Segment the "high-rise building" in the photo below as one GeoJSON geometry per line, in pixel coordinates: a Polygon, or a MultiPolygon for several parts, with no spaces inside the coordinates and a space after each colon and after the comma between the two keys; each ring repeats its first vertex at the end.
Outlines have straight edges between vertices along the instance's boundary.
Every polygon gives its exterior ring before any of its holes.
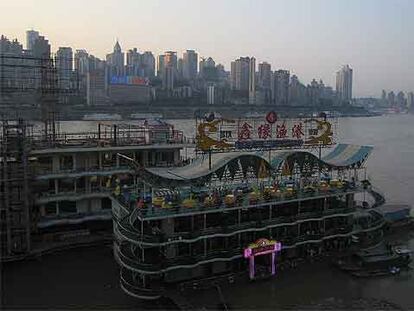
{"type": "Polygon", "coordinates": [[[32,55],[36,58],[42,59],[45,60],[50,59],[51,53],[51,48],[48,40],[43,36],[38,36],[36,40],[34,42],[31,49],[32,55]]]}
{"type": "MultiPolygon", "coordinates": [[[[39,73],[39,65],[38,61],[33,59],[30,54],[23,50],[23,46],[15,39],[11,41],[6,37],[2,35],[0,38],[0,53],[1,57],[0,72],[0,88],[12,92],[20,92],[21,90],[37,88],[40,78],[39,73]]],[[[3,94],[0,90],[0,102],[3,94]]]]}
{"type": "Polygon", "coordinates": [[[291,105],[298,106],[302,106],[306,104],[307,92],[307,87],[299,81],[298,77],[296,75],[292,75],[290,79],[289,92],[289,102],[291,105]]]}
{"type": "Polygon", "coordinates": [[[164,66],[167,67],[167,66],[171,67],[176,70],[177,70],[178,61],[177,57],[177,53],[174,51],[167,51],[164,53],[165,57],[164,62],[164,66]]]}
{"type": "Polygon", "coordinates": [[[406,106],[406,101],[405,94],[401,91],[399,92],[398,93],[396,99],[396,103],[399,108],[405,108],[406,106]]]}
{"type": "Polygon", "coordinates": [[[125,75],[124,56],[124,54],[118,41],[116,41],[116,43],[114,47],[113,53],[108,54],[106,58],[110,76],[121,76],[125,75]]]}
{"type": "Polygon", "coordinates": [[[197,76],[198,55],[194,50],[187,50],[183,55],[183,75],[184,79],[189,80],[194,80],[197,76]]]}
{"type": "Polygon", "coordinates": [[[263,63],[259,63],[258,68],[258,86],[262,89],[270,89],[271,81],[271,66],[270,64],[266,62],[261,62],[263,63]]]}
{"type": "Polygon", "coordinates": [[[345,65],[337,72],[336,77],[336,90],[338,98],[342,101],[348,101],[352,100],[352,88],[353,74],[353,70],[348,66],[350,65],[345,65]]]}
{"type": "Polygon", "coordinates": [[[277,105],[288,105],[289,103],[289,88],[290,76],[290,72],[286,70],[276,70],[272,75],[271,87],[272,99],[273,103],[277,105]]]}
{"type": "Polygon", "coordinates": [[[141,55],[138,51],[137,48],[134,48],[127,51],[127,57],[126,74],[130,76],[143,76],[143,72],[141,72],[141,55]]]}
{"type": "Polygon", "coordinates": [[[68,47],[60,47],[56,54],[56,65],[58,80],[59,89],[69,89],[71,86],[71,82],[73,67],[73,55],[72,48],[68,47]]]}
{"type": "Polygon", "coordinates": [[[146,77],[150,78],[154,78],[155,74],[155,60],[154,56],[151,51],[147,51],[142,54],[141,55],[141,67],[143,71],[143,76],[146,77]]]}
{"type": "Polygon", "coordinates": [[[231,63],[231,88],[232,90],[241,91],[249,91],[249,85],[250,63],[250,57],[241,57],[231,63]]]}
{"type": "Polygon", "coordinates": [[[217,72],[215,62],[211,57],[206,58],[202,58],[199,63],[199,74],[200,78],[207,80],[216,80],[217,78],[217,72]]]}
{"type": "Polygon", "coordinates": [[[184,62],[182,58],[180,58],[178,59],[177,68],[177,78],[178,80],[182,80],[184,77],[184,62]]]}
{"type": "Polygon", "coordinates": [[[171,51],[167,51],[164,55],[164,66],[163,79],[162,83],[165,90],[172,91],[174,88],[174,81],[177,76],[177,57],[176,52],[171,51]]]}
{"type": "Polygon", "coordinates": [[[256,102],[256,59],[253,57],[251,57],[249,61],[249,104],[255,104],[256,102]]]}
{"type": "Polygon", "coordinates": [[[409,110],[410,111],[414,112],[414,93],[412,92],[408,92],[407,95],[407,107],[409,110]]]}
{"type": "Polygon", "coordinates": [[[74,57],[75,61],[75,70],[77,74],[82,75],[86,75],[89,70],[89,55],[86,50],[80,49],[82,50],[76,50],[74,57]]]}
{"type": "Polygon", "coordinates": [[[37,31],[32,30],[28,30],[27,32],[26,30],[26,49],[28,50],[32,50],[35,42],[39,37],[39,32],[37,31]]]}
{"type": "Polygon", "coordinates": [[[163,54],[158,56],[157,69],[157,77],[161,78],[162,79],[164,71],[165,65],[165,55],[163,54]]]}
{"type": "Polygon", "coordinates": [[[211,84],[207,86],[207,104],[212,105],[216,104],[215,103],[215,88],[214,84],[211,84]]]}
{"type": "Polygon", "coordinates": [[[395,94],[392,90],[390,93],[389,91],[387,98],[389,107],[390,106],[395,106],[396,101],[395,97],[395,94]]]}

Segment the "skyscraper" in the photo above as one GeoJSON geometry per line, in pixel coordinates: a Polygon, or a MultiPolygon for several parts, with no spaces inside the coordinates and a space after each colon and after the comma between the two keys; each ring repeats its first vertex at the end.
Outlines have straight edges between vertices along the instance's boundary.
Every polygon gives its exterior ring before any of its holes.
{"type": "Polygon", "coordinates": [[[74,57],[75,61],[74,67],[75,65],[75,71],[76,71],[78,75],[86,75],[89,70],[89,56],[86,50],[80,49],[82,50],[76,50],[74,57]]]}
{"type": "Polygon", "coordinates": [[[144,77],[153,78],[154,78],[155,74],[155,60],[154,56],[151,51],[147,51],[142,54],[141,55],[141,64],[143,71],[143,73],[144,77]]]}
{"type": "Polygon", "coordinates": [[[165,63],[165,55],[163,54],[158,56],[157,69],[157,77],[161,78],[162,79],[164,71],[165,63]]]}
{"type": "Polygon", "coordinates": [[[413,92],[409,92],[408,94],[407,92],[407,108],[410,110],[408,111],[414,112],[414,94],[413,92]]]}
{"type": "Polygon", "coordinates": [[[183,58],[179,58],[178,60],[177,67],[177,78],[178,80],[182,80],[184,77],[184,63],[183,58]]]}
{"type": "Polygon", "coordinates": [[[142,76],[143,74],[141,71],[141,55],[138,51],[136,47],[127,51],[127,57],[126,74],[129,76],[142,76]]]}
{"type": "Polygon", "coordinates": [[[248,57],[241,57],[231,63],[231,88],[232,90],[241,91],[249,91],[249,84],[250,62],[250,58],[248,57]]]}
{"type": "Polygon", "coordinates": [[[337,72],[336,77],[336,90],[338,98],[342,101],[350,101],[352,98],[352,90],[353,70],[348,66],[350,65],[346,65],[342,67],[342,69],[337,72]]]}
{"type": "Polygon", "coordinates": [[[167,51],[164,55],[164,68],[162,85],[165,90],[172,91],[174,88],[174,81],[177,76],[177,57],[176,52],[171,51],[167,51]]]}
{"type": "Polygon", "coordinates": [[[272,75],[271,87],[272,99],[273,103],[277,105],[288,105],[289,103],[289,88],[290,76],[290,72],[286,70],[276,70],[272,75]]]}
{"type": "Polygon", "coordinates": [[[395,106],[395,94],[392,90],[391,92],[389,92],[387,97],[388,103],[388,105],[392,107],[393,106],[395,106]]]}
{"type": "Polygon", "coordinates": [[[73,68],[73,55],[72,48],[68,47],[60,47],[56,54],[56,65],[58,80],[59,89],[69,89],[70,85],[73,68]]]}
{"type": "Polygon", "coordinates": [[[197,77],[197,73],[198,55],[194,50],[187,50],[183,55],[183,75],[184,79],[189,80],[193,80],[197,77]]]}
{"type": "Polygon", "coordinates": [[[253,57],[251,57],[249,61],[249,75],[248,79],[249,83],[249,104],[255,104],[256,102],[256,59],[253,57]]]}
{"type": "Polygon", "coordinates": [[[124,58],[124,54],[118,41],[116,41],[116,43],[114,47],[113,53],[108,54],[106,58],[108,67],[109,67],[110,76],[121,76],[125,75],[124,58]]]}
{"type": "Polygon", "coordinates": [[[28,50],[32,50],[35,42],[39,37],[39,32],[37,31],[32,30],[28,30],[27,32],[26,30],[26,49],[28,50]]]}
{"type": "Polygon", "coordinates": [[[34,42],[31,48],[32,55],[36,58],[45,59],[49,59],[51,54],[51,48],[48,40],[43,36],[38,36],[34,42]]]}
{"type": "Polygon", "coordinates": [[[298,106],[302,106],[306,104],[307,87],[299,81],[298,77],[296,75],[292,75],[290,79],[289,92],[289,100],[290,104],[298,106]]]}
{"type": "Polygon", "coordinates": [[[263,63],[259,63],[258,68],[258,86],[263,89],[270,89],[271,79],[271,66],[270,64],[266,62],[261,62],[263,63]]]}
{"type": "Polygon", "coordinates": [[[215,74],[217,73],[216,70],[215,61],[210,57],[206,58],[202,58],[199,63],[199,74],[200,78],[207,80],[215,80],[217,75],[215,74]]]}

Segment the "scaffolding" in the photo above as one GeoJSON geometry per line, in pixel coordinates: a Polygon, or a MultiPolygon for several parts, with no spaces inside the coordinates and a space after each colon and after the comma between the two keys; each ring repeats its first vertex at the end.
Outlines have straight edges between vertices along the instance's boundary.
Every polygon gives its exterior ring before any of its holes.
{"type": "Polygon", "coordinates": [[[29,253],[31,248],[31,207],[32,205],[30,189],[30,172],[28,163],[29,157],[28,157],[30,145],[28,137],[27,137],[30,132],[29,126],[22,120],[13,121],[6,120],[2,122],[2,134],[0,138],[0,223],[1,251],[0,258],[2,260],[19,256],[23,256],[29,253]]]}

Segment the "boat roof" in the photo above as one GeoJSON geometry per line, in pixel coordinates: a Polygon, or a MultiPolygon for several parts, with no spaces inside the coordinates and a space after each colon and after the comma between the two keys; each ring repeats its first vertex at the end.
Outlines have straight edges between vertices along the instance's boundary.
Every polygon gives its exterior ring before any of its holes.
{"type": "Polygon", "coordinates": [[[408,204],[385,204],[379,207],[378,206],[378,210],[383,213],[391,213],[403,211],[407,211],[409,212],[412,208],[413,207],[408,204]]]}
{"type": "Polygon", "coordinates": [[[247,151],[229,152],[206,154],[201,155],[188,165],[182,167],[166,168],[143,168],[146,172],[156,178],[158,183],[164,180],[168,180],[176,182],[194,182],[200,179],[208,178],[215,173],[220,177],[227,168],[231,172],[241,167],[244,173],[248,168],[255,167],[256,173],[264,166],[273,170],[277,170],[281,169],[285,162],[290,162],[295,161],[303,163],[312,161],[321,164],[330,168],[357,168],[361,167],[372,151],[373,147],[341,144],[335,148],[326,156],[320,159],[312,153],[307,151],[292,150],[286,151],[274,151],[270,160],[267,151],[247,151]]]}

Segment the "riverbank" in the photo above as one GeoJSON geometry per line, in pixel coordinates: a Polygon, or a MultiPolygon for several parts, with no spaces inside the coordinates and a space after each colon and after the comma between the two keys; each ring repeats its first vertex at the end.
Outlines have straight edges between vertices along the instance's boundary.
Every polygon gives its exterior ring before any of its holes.
{"type": "MultiPolygon", "coordinates": [[[[127,105],[105,106],[94,107],[90,106],[80,105],[60,106],[55,109],[58,111],[58,119],[62,121],[74,121],[83,120],[85,116],[91,117],[91,115],[97,114],[104,115],[105,120],[112,117],[116,121],[121,120],[125,121],[133,119],[135,114],[148,114],[159,115],[169,119],[183,119],[194,118],[197,116],[203,116],[208,113],[213,112],[217,113],[226,118],[235,118],[250,115],[266,114],[268,112],[274,110],[280,115],[287,117],[311,116],[322,111],[331,111],[341,117],[363,117],[378,116],[378,113],[372,113],[361,107],[347,106],[323,107],[314,107],[262,105],[258,106],[250,105],[236,105],[232,104],[215,106],[193,103],[177,102],[168,104],[162,103],[153,103],[146,105],[127,105]]],[[[19,108],[3,106],[2,113],[7,118],[13,118],[17,117],[37,121],[41,120],[41,111],[40,107],[34,106],[24,106],[19,108]]]]}

